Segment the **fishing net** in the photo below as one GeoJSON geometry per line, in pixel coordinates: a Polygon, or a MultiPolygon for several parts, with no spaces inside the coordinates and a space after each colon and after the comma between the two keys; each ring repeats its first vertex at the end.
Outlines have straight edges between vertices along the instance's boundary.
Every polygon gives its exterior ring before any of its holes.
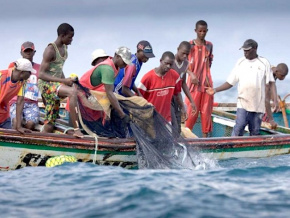
{"type": "Polygon", "coordinates": [[[162,116],[156,111],[152,105],[148,103],[145,99],[137,96],[126,98],[117,94],[115,95],[117,98],[121,107],[126,114],[130,116],[131,120],[129,124],[125,123],[118,115],[115,111],[111,109],[109,101],[104,93],[86,90],[80,84],[78,87],[82,94],[79,94],[78,100],[80,119],[80,121],[85,131],[89,134],[95,134],[99,136],[123,138],[132,137],[136,140],[136,150],[139,169],[194,169],[198,161],[196,158],[199,150],[193,146],[190,146],[186,140],[180,136],[176,137],[178,134],[176,130],[172,128],[162,116]]]}

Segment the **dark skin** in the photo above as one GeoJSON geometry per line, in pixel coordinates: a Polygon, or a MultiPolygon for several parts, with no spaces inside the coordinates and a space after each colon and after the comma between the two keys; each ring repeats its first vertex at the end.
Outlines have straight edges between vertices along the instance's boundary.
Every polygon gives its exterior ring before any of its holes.
{"type": "Polygon", "coordinates": [[[196,35],[197,33],[197,38],[195,40],[196,44],[199,45],[205,45],[205,38],[208,31],[207,26],[205,25],[197,25],[196,30],[195,28],[196,35]]]}
{"type": "MultiPolygon", "coordinates": [[[[77,90],[72,86],[75,79],[69,78],[65,78],[63,71],[61,77],[55,77],[50,75],[46,73],[49,69],[49,64],[56,59],[56,54],[54,49],[52,45],[49,45],[45,50],[43,55],[43,59],[40,67],[39,78],[45,81],[58,82],[62,83],[62,84],[58,92],[58,96],[62,98],[68,97],[70,100],[69,106],[71,119],[73,124],[74,129],[74,137],[84,137],[80,130],[79,127],[76,109],[77,107],[77,90]]],[[[75,32],[71,31],[66,34],[62,34],[57,37],[55,43],[62,57],[65,55],[65,50],[64,45],[70,45],[73,39],[74,33],[75,32]]],[[[54,126],[53,124],[49,123],[43,127],[43,132],[53,132],[54,126]]]]}
{"type": "Polygon", "coordinates": [[[96,59],[92,62],[92,66],[95,66],[102,62],[108,58],[108,56],[104,56],[106,57],[100,57],[96,59]]]}
{"type": "MultiPolygon", "coordinates": [[[[33,57],[36,51],[32,49],[29,48],[22,51],[22,49],[20,53],[22,57],[29,60],[33,63],[33,57]]],[[[23,111],[24,103],[24,97],[22,96],[18,96],[17,99],[17,104],[19,105],[19,109],[22,111],[23,111]]],[[[25,126],[27,129],[34,130],[35,128],[35,124],[34,122],[29,120],[29,121],[26,122],[25,126]]],[[[16,129],[16,119],[12,119],[12,128],[16,129]]]]}
{"type": "MultiPolygon", "coordinates": [[[[276,90],[275,83],[271,82],[268,84],[266,84],[266,89],[265,104],[266,112],[268,116],[270,121],[269,122],[271,126],[271,128],[276,128],[277,126],[278,125],[274,122],[271,109],[270,100],[270,93],[272,92],[274,96],[276,90]]],[[[227,82],[226,82],[220,86],[216,88],[209,87],[205,88],[207,89],[206,92],[210,95],[214,95],[215,93],[223,91],[231,88],[233,86],[227,82]]],[[[257,58],[257,48],[252,48],[248,50],[244,50],[244,55],[248,60],[252,60],[256,58],[257,58]]],[[[279,106],[277,105],[276,105],[275,108],[279,106]]]]}
{"type": "MultiPolygon", "coordinates": [[[[125,117],[125,113],[124,112],[120,106],[120,105],[114,93],[114,84],[104,84],[105,90],[108,98],[112,106],[117,112],[121,119],[125,117]]],[[[120,56],[115,54],[115,55],[112,60],[115,65],[116,69],[127,67],[125,66],[128,65],[124,62],[120,56]]]]}
{"type": "MultiPolygon", "coordinates": [[[[149,58],[147,58],[142,50],[138,50],[136,54],[137,60],[138,58],[139,63],[145,63],[147,62],[149,58]]],[[[122,87],[122,92],[125,96],[129,97],[134,96],[134,93],[129,89],[131,88],[124,85],[122,87]]],[[[142,96],[140,92],[137,88],[135,84],[133,84],[133,88],[132,88],[135,93],[139,96],[142,96]]]]}
{"type": "MultiPolygon", "coordinates": [[[[175,56],[175,60],[176,60],[178,64],[182,64],[183,62],[184,61],[188,59],[188,56],[190,51],[186,46],[182,46],[181,44],[181,46],[177,48],[177,54],[175,56]]],[[[184,74],[182,80],[182,88],[185,94],[188,98],[190,102],[192,108],[193,114],[192,114],[193,116],[196,112],[196,106],[193,100],[187,85],[186,82],[186,74],[184,74]]],[[[181,100],[182,102],[182,98],[181,93],[179,93],[181,100]]],[[[186,119],[187,118],[183,119],[186,120],[186,119]]],[[[183,103],[182,104],[183,106],[183,103]]],[[[182,109],[182,106],[181,107],[182,109]]],[[[184,106],[183,107],[184,109],[184,106]]],[[[185,113],[186,115],[186,112],[185,113]]]]}
{"type": "MultiPolygon", "coordinates": [[[[32,131],[28,129],[27,128],[23,128],[21,125],[21,116],[23,108],[24,102],[24,98],[22,97],[17,97],[16,108],[16,118],[15,129],[22,134],[26,133],[30,133],[32,131]]],[[[30,71],[21,71],[14,69],[12,72],[11,80],[14,82],[23,81],[27,80],[30,77],[31,73],[30,71]]]]}

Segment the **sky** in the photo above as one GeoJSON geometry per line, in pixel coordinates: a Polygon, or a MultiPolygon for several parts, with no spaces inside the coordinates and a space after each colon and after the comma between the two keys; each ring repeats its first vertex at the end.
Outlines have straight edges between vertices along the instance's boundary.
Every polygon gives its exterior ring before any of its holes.
{"type": "MultiPolygon", "coordinates": [[[[57,35],[57,27],[62,23],[69,23],[75,28],[75,35],[72,43],[67,50],[69,55],[64,67],[64,72],[67,77],[71,72],[81,76],[91,68],[91,53],[98,48],[104,49],[108,54],[113,56],[116,48],[123,46],[130,48],[132,52],[136,53],[136,46],[139,41],[146,40],[150,42],[156,57],[144,64],[136,81],[137,85],[145,73],[160,65],[160,56],[166,51],[171,51],[175,54],[180,41],[196,39],[195,24],[198,20],[205,20],[208,24],[207,40],[212,42],[214,58],[211,71],[215,87],[222,84],[226,79],[238,59],[243,56],[243,52],[239,49],[245,40],[251,38],[258,42],[258,54],[268,59],[273,66],[283,62],[290,66],[290,52],[288,48],[290,44],[290,1],[286,0],[194,0],[145,0],[141,1],[135,0],[108,0],[104,1],[92,0],[52,0],[48,1],[30,0],[1,0],[0,24],[1,28],[0,41],[0,69],[6,69],[9,63],[20,57],[20,47],[23,42],[28,41],[34,42],[37,51],[34,57],[34,62],[41,63],[43,52],[48,43],[56,41],[57,35]]],[[[231,90],[215,94],[215,102],[235,102],[237,95],[236,87],[231,90]]],[[[282,97],[290,92],[289,86],[290,76],[286,80],[277,82],[278,92],[282,97]]]]}

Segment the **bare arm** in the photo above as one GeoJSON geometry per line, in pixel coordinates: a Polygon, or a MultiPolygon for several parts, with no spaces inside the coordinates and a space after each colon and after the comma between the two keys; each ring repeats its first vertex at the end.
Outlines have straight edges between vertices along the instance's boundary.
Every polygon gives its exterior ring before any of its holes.
{"type": "Polygon", "coordinates": [[[54,61],[56,57],[55,56],[55,51],[52,45],[49,45],[45,50],[43,55],[43,59],[41,64],[40,66],[39,75],[39,79],[41,79],[45,81],[54,82],[58,82],[63,83],[70,86],[72,85],[72,82],[70,82],[70,79],[65,79],[63,73],[61,78],[52,76],[47,73],[47,72],[49,69],[50,62],[54,61]]]}
{"type": "Polygon", "coordinates": [[[191,83],[195,85],[198,85],[199,83],[199,81],[194,73],[188,70],[187,71],[188,76],[189,75],[191,83]]]}
{"type": "Polygon", "coordinates": [[[135,85],[134,83],[132,90],[133,88],[133,90],[138,96],[142,96],[140,92],[136,86],[135,85]]]}
{"type": "Polygon", "coordinates": [[[16,108],[16,130],[21,133],[24,134],[26,132],[31,132],[31,131],[27,129],[22,127],[21,124],[22,121],[21,116],[23,110],[24,104],[24,96],[19,96],[17,97],[16,108]]]}
{"type": "Polygon", "coordinates": [[[112,106],[117,112],[119,114],[120,118],[122,118],[126,115],[125,114],[120,106],[118,101],[113,92],[114,88],[114,85],[112,84],[104,84],[106,93],[109,100],[112,106]]]}
{"type": "Polygon", "coordinates": [[[206,90],[206,91],[209,95],[213,95],[217,92],[221,92],[222,91],[227,90],[233,87],[232,85],[227,82],[226,82],[220,86],[216,88],[207,87],[206,90]]]}
{"type": "Polygon", "coordinates": [[[271,97],[271,93],[272,89],[271,84],[266,84],[265,97],[265,107],[266,113],[268,117],[269,121],[270,124],[272,129],[275,129],[277,127],[277,123],[274,122],[273,116],[270,103],[271,97]]]}
{"type": "Polygon", "coordinates": [[[122,87],[122,91],[123,95],[126,95],[124,96],[129,97],[134,96],[134,95],[130,89],[129,87],[123,85],[122,87]]]}
{"type": "Polygon", "coordinates": [[[271,82],[269,83],[270,89],[270,90],[269,96],[270,100],[272,95],[272,99],[274,104],[274,112],[280,111],[279,110],[279,103],[277,93],[276,83],[275,82],[271,82]]]}

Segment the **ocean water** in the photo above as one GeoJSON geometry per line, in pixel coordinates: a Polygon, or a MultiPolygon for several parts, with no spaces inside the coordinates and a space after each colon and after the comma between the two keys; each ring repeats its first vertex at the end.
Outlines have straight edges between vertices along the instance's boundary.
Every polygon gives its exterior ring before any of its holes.
{"type": "Polygon", "coordinates": [[[129,170],[118,167],[100,166],[89,163],[67,163],[53,168],[39,167],[29,167],[14,171],[0,172],[0,207],[1,217],[147,217],[262,217],[289,217],[290,211],[290,155],[282,155],[268,158],[252,159],[235,159],[224,161],[207,160],[208,164],[207,169],[201,168],[192,171],[188,170],[129,170]]]}

